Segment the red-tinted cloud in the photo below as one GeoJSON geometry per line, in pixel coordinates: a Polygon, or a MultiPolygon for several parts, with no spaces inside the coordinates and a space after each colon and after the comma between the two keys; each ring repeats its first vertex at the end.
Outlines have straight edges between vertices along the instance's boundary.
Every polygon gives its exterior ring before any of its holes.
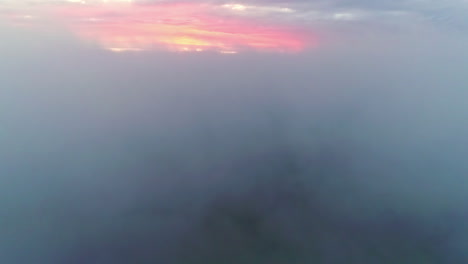
{"type": "Polygon", "coordinates": [[[152,5],[110,4],[94,5],[72,5],[59,7],[56,14],[75,33],[84,40],[98,43],[103,48],[115,51],[161,49],[167,49],[175,51],[199,51],[212,50],[222,52],[236,52],[244,50],[249,50],[283,52],[299,52],[314,44],[314,40],[306,31],[265,20],[244,16],[223,10],[223,7],[204,4],[188,3],[166,4],[152,5]]]}

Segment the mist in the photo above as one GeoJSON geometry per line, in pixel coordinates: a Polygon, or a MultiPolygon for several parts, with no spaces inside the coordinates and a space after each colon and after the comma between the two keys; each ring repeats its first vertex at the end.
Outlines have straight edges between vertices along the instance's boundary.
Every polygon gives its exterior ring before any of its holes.
{"type": "Polygon", "coordinates": [[[466,71],[468,65],[467,36],[461,32],[428,25],[405,28],[379,30],[370,26],[356,28],[335,26],[316,27],[325,40],[317,47],[299,54],[248,51],[230,56],[212,52],[190,53],[169,53],[161,51],[145,51],[137,53],[113,53],[82,44],[65,31],[39,33],[29,29],[2,29],[0,80],[0,262],[6,263],[316,263],[465,263],[468,259],[464,246],[468,240],[466,223],[468,126],[466,122],[468,87],[466,71]]]}

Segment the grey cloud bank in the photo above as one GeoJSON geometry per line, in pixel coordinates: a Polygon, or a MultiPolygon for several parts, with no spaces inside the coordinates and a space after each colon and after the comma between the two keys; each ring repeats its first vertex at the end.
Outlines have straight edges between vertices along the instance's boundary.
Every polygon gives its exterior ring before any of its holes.
{"type": "Polygon", "coordinates": [[[187,54],[152,52],[115,54],[82,46],[66,34],[50,34],[1,28],[5,40],[1,43],[0,114],[0,182],[0,262],[6,263],[347,263],[465,263],[467,180],[466,98],[468,54],[465,35],[456,31],[444,31],[426,24],[395,29],[346,25],[319,27],[328,40],[318,48],[299,54],[266,54],[250,52],[229,56],[211,53],[187,54]]]}

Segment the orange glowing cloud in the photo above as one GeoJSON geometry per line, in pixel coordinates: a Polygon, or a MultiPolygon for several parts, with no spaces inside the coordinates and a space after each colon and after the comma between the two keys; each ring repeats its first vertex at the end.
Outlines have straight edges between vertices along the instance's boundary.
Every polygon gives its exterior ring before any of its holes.
{"type": "Polygon", "coordinates": [[[59,7],[55,13],[79,38],[89,42],[96,43],[105,49],[113,51],[133,51],[157,49],[176,51],[215,51],[223,53],[236,53],[243,50],[248,50],[282,52],[299,52],[314,44],[314,40],[308,32],[299,29],[280,25],[254,18],[240,15],[234,12],[242,12],[242,6],[237,5],[235,10],[227,10],[222,6],[216,6],[205,4],[188,3],[145,5],[130,4],[71,5],[59,7]]]}

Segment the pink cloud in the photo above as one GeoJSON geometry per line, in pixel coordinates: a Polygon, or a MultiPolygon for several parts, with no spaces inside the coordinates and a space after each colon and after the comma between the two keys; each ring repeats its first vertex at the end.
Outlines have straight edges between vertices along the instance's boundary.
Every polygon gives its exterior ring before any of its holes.
{"type": "Polygon", "coordinates": [[[133,50],[166,49],[177,51],[201,51],[210,50],[222,52],[238,52],[244,50],[249,50],[279,52],[298,52],[315,45],[316,39],[308,31],[264,20],[233,14],[229,15],[219,11],[219,6],[191,3],[166,3],[154,5],[113,4],[93,5],[72,5],[57,7],[54,13],[71,30],[82,40],[96,43],[103,48],[115,51],[133,50]]]}

